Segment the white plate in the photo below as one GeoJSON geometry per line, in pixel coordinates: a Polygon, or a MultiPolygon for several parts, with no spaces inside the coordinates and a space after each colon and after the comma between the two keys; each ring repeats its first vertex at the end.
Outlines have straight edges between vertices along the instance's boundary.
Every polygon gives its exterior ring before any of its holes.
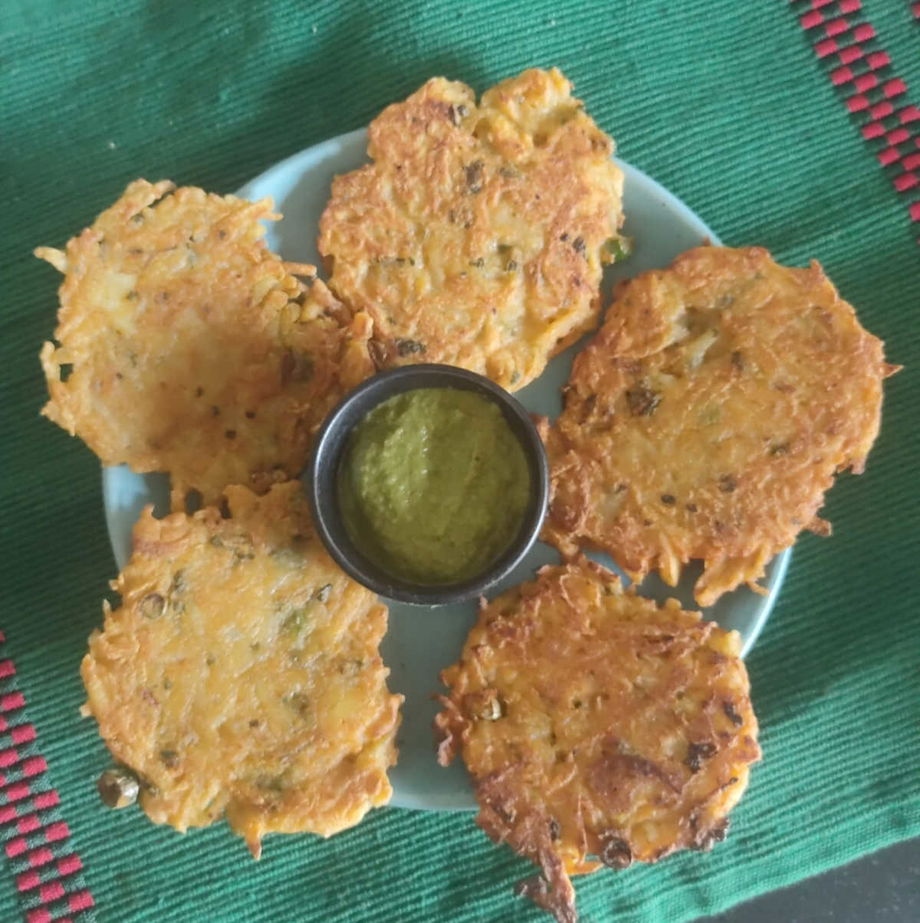
{"type": "MultiPolygon", "coordinates": [[[[390,687],[406,696],[399,738],[400,760],[391,773],[395,806],[435,810],[473,809],[475,805],[465,771],[459,763],[443,770],[435,761],[431,723],[437,708],[432,695],[440,689],[438,671],[457,660],[465,637],[475,618],[476,606],[472,603],[430,608],[391,603],[390,627],[382,647],[383,657],[391,669],[390,687]]],[[[270,225],[267,244],[286,259],[321,264],[315,246],[319,218],[327,200],[333,175],[354,169],[366,161],[366,132],[360,129],[302,151],[272,167],[239,190],[241,196],[253,199],[271,196],[285,220],[270,225]]],[[[715,234],[685,205],[638,169],[619,161],[625,175],[625,232],[634,238],[634,251],[628,260],[610,271],[604,285],[647,269],[667,266],[677,254],[708,239],[718,244],[715,234]]],[[[154,502],[158,513],[168,510],[168,481],[164,475],[136,475],[124,466],[103,469],[103,492],[107,524],[115,558],[120,569],[130,554],[130,531],[143,505],[154,502]]],[[[742,588],[724,596],[705,615],[742,634],[745,654],[750,649],[769,615],[788,566],[789,550],[776,558],[767,570],[766,597],[742,588]]],[[[568,377],[572,359],[582,344],[577,344],[552,361],[541,378],[516,395],[529,410],[555,417],[561,409],[560,387],[568,377]]],[[[649,577],[639,591],[660,600],[674,594],[688,607],[693,607],[691,588],[699,571],[689,569],[676,591],[649,577]]],[[[556,552],[540,542],[499,590],[529,578],[537,567],[559,560],[556,552]]],[[[610,560],[598,555],[597,559],[610,566],[610,560]]]]}

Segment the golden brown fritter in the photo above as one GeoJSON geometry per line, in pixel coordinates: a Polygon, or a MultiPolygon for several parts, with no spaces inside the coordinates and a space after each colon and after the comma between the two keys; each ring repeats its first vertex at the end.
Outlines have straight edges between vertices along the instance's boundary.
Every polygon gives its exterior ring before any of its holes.
{"type": "Polygon", "coordinates": [[[226,490],[230,519],[209,507],[190,516],[178,512],[157,521],[147,508],[135,528],[133,556],[113,586],[123,600],[114,612],[106,604],[104,631],[92,634],[81,672],[88,696],[85,713],[94,716],[113,757],[133,769],[142,779],[141,805],[152,820],[179,829],[208,825],[224,815],[258,858],[266,832],[312,832],[327,836],[358,823],[369,808],[386,803],[392,794],[386,773],[397,757],[394,742],[401,696],[388,694],[378,645],[386,630],[387,610],[372,593],[348,578],[328,556],[313,530],[299,482],[286,482],[260,498],[241,486],[226,490]]]}
{"type": "Polygon", "coordinates": [[[374,163],[334,180],[331,199],[322,215],[318,245],[331,273],[330,286],[343,301],[373,316],[375,357],[381,367],[428,361],[455,364],[484,374],[508,389],[519,389],[538,376],[550,358],[593,326],[598,314],[602,263],[612,258],[621,221],[622,173],[610,160],[614,145],[571,95],[571,85],[559,71],[532,69],[487,90],[478,106],[472,89],[461,83],[434,77],[405,101],[390,106],[369,125],[369,154],[374,163]]]}
{"type": "Polygon", "coordinates": [[[727,815],[747,786],[749,765],[759,759],[757,729],[737,632],[725,632],[672,600],[662,606],[624,590],[617,576],[584,559],[567,565],[542,569],[534,581],[503,594],[482,609],[458,662],[441,676],[450,691],[435,722],[443,737],[439,755],[444,765],[459,751],[471,775],[480,809],[477,822],[494,841],[506,843],[541,867],[542,877],[523,883],[520,889],[561,921],[575,921],[574,890],[568,877],[605,866],[622,869],[634,861],[651,862],[682,848],[707,850],[727,835],[727,815]]]}
{"type": "Polygon", "coordinates": [[[179,500],[193,487],[212,503],[228,483],[246,484],[261,492],[274,482],[297,476],[305,464],[311,435],[335,401],[374,370],[366,346],[371,320],[364,314],[352,319],[321,282],[303,283],[293,273],[313,273],[313,267],[284,263],[264,246],[262,219],[273,218],[270,200],[253,202],[208,194],[200,190],[138,180],[90,227],[67,243],[65,252],[41,247],[35,253],[64,273],[55,338],[60,345],[46,343],[40,354],[51,397],[43,413],[72,434],[80,436],[106,465],[126,463],[138,472],[169,471],[179,500]]]}
{"type": "Polygon", "coordinates": [[[835,473],[848,468],[859,474],[879,429],[883,378],[895,369],[884,362],[882,342],[862,329],[851,306],[842,300],[817,263],[805,270],[779,267],[765,250],[701,247],[682,254],[668,270],[645,273],[619,287],[600,333],[577,358],[566,390],[564,411],[550,431],[543,427],[552,466],[552,501],[544,536],[569,556],[581,546],[604,550],[637,581],[655,569],[669,585],[676,585],[685,562],[701,558],[705,568],[694,589],[702,607],[743,583],[756,587],[768,561],[806,528],[827,535],[831,527],[816,516],[835,473]]]}

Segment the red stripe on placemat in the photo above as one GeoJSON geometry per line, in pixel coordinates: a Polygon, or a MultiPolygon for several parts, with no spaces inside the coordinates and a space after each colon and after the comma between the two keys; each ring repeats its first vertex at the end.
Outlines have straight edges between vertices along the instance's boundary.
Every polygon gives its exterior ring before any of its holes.
{"type": "MultiPolygon", "coordinates": [[[[15,687],[16,667],[10,658],[0,658],[0,842],[14,880],[27,923],[60,923],[77,918],[83,923],[93,920],[93,899],[82,878],[83,862],[73,849],[69,826],[59,817],[60,796],[47,779],[48,763],[39,751],[36,730],[23,713],[27,705],[24,695],[15,687]]],[[[6,637],[0,631],[0,645],[6,637]]]]}
{"type": "Polygon", "coordinates": [[[24,698],[20,692],[15,691],[0,695],[0,711],[7,712],[23,707],[25,703],[24,698]]]}
{"type": "Polygon", "coordinates": [[[878,78],[873,72],[889,65],[890,61],[887,53],[879,52],[864,56],[861,46],[849,46],[846,50],[846,56],[842,53],[837,55],[843,63],[831,71],[831,81],[838,86],[851,82],[860,91],[870,88],[867,82],[872,81],[874,86],[878,78]]]}
{"type": "MultiPolygon", "coordinates": [[[[809,39],[818,58],[826,61],[831,82],[843,95],[843,102],[849,113],[860,121],[860,131],[867,143],[882,140],[883,146],[875,150],[875,156],[882,168],[889,172],[890,181],[898,193],[904,194],[920,185],[920,153],[910,151],[907,142],[913,139],[915,147],[920,147],[920,136],[914,133],[914,123],[920,121],[920,108],[901,99],[908,93],[907,83],[899,76],[890,72],[891,58],[885,49],[877,47],[876,29],[863,17],[861,0],[810,0],[790,0],[791,5],[799,10],[807,6],[807,11],[799,14],[799,22],[809,39]]],[[[909,204],[908,212],[912,221],[920,221],[920,201],[909,204]]],[[[913,15],[920,20],[920,1],[912,3],[913,15]]]]}

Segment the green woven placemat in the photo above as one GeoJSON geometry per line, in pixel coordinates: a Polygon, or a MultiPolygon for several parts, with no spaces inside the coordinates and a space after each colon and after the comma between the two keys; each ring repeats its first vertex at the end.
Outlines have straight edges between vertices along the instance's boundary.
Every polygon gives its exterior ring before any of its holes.
{"type": "MultiPolygon", "coordinates": [[[[537,921],[542,915],[509,892],[530,867],[484,839],[469,815],[435,815],[387,808],[329,842],[310,837],[271,837],[258,865],[223,825],[183,837],[150,824],[136,811],[109,813],[99,805],[92,782],[109,760],[92,724],[77,717],[82,694],[77,668],[114,569],[103,520],[98,464],[88,450],[37,415],[45,393],[36,353],[53,328],[57,277],[29,254],[35,244],[60,245],[139,176],[171,179],[225,193],[295,150],[367,123],[379,109],[439,73],[481,88],[531,65],[560,65],[601,125],[617,138],[620,154],[682,197],[730,244],[761,243],[786,262],[819,259],[870,330],[887,340],[889,358],[908,367],[887,385],[884,428],[864,476],[842,476],[826,504],[834,538],[802,537],[773,617],[749,661],[765,756],[736,815],[733,835],[709,856],[687,855],[617,875],[605,873],[577,882],[585,921],[678,921],[718,910],[920,832],[917,607],[917,371],[920,367],[920,277],[906,199],[898,194],[847,110],[812,47],[821,25],[806,33],[797,20],[812,4],[713,2],[419,2],[336,3],[101,0],[87,3],[8,0],[0,7],[1,300],[0,307],[2,478],[0,482],[0,623],[48,770],[42,777],[56,788],[98,917],[105,920],[537,921]]],[[[862,15],[872,21],[897,73],[920,89],[920,28],[911,22],[909,3],[866,0],[862,15]]],[[[38,893],[12,864],[0,878],[0,919],[15,919],[38,893]]]]}

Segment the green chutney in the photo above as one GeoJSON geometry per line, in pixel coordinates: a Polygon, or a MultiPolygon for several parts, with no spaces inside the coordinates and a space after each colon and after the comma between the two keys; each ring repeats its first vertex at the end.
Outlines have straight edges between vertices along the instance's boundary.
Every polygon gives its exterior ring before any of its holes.
{"type": "Polygon", "coordinates": [[[359,551],[392,576],[420,584],[438,585],[455,583],[479,575],[506,550],[519,532],[532,489],[529,465],[522,446],[495,403],[476,392],[446,387],[411,390],[387,399],[368,413],[349,436],[337,478],[339,506],[346,530],[359,551]]]}

